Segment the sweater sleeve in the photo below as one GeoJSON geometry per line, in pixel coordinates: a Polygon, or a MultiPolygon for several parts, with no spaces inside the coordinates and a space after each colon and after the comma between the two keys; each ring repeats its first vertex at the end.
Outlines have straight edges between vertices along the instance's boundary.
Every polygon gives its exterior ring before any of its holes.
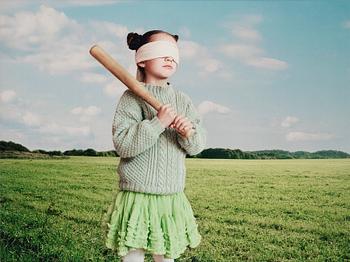
{"type": "Polygon", "coordinates": [[[185,115],[192,123],[195,129],[191,136],[188,138],[183,137],[183,136],[178,133],[177,134],[177,140],[180,145],[187,153],[188,154],[192,156],[198,154],[203,151],[206,145],[206,141],[207,133],[206,129],[202,126],[202,118],[198,113],[190,98],[188,98],[188,102],[186,109],[186,115],[185,115]]]}
{"type": "Polygon", "coordinates": [[[124,158],[133,157],[143,152],[155,144],[160,135],[165,129],[156,114],[151,120],[146,119],[142,120],[142,108],[134,94],[131,90],[126,90],[121,97],[118,103],[113,120],[112,129],[112,136],[115,149],[119,156],[124,158]]]}

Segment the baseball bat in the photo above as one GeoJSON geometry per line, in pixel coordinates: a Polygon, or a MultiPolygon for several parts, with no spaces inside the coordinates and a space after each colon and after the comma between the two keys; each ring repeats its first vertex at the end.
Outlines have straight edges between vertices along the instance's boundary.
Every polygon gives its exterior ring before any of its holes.
{"type": "MultiPolygon", "coordinates": [[[[134,77],[106,52],[98,45],[96,44],[90,48],[90,54],[123,83],[125,84],[125,86],[142,99],[151,105],[154,109],[158,111],[163,104],[155,98],[151,93],[146,90],[138,80],[134,77]]],[[[192,134],[187,133],[186,139],[192,134]]]]}

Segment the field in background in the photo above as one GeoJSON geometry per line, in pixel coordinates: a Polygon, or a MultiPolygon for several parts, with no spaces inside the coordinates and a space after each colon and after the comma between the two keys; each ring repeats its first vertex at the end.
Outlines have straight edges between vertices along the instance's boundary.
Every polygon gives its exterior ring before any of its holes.
{"type": "MultiPolygon", "coordinates": [[[[350,260],[350,159],[314,160],[230,160],[186,159],[187,175],[185,192],[192,205],[203,240],[197,249],[187,251],[178,261],[284,261],[288,260],[341,261],[350,260]]],[[[73,157],[69,159],[51,160],[28,160],[0,159],[0,261],[119,261],[115,255],[104,247],[100,222],[118,185],[116,170],[119,158],[97,157],[73,157]]],[[[152,261],[148,254],[145,261],[152,261]]]]}

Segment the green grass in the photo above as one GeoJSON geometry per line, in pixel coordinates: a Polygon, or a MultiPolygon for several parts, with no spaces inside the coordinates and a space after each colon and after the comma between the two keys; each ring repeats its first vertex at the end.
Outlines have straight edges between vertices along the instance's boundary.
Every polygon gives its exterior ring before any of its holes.
{"type": "MultiPolygon", "coordinates": [[[[178,261],[345,261],[350,259],[350,159],[317,160],[230,160],[186,159],[187,178],[185,192],[191,204],[203,238],[201,244],[195,249],[186,251],[178,261]]],[[[113,192],[118,191],[118,180],[116,169],[119,158],[73,157],[69,159],[51,160],[1,159],[0,180],[0,261],[119,261],[119,258],[104,246],[101,224],[102,216],[110,203],[113,192]]],[[[145,261],[152,261],[148,254],[145,261]]]]}

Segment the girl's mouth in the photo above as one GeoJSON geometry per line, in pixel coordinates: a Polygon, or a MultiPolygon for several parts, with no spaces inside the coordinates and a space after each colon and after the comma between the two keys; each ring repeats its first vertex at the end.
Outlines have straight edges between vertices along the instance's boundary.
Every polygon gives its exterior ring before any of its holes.
{"type": "Polygon", "coordinates": [[[164,66],[163,67],[170,69],[174,68],[173,67],[168,65],[164,66]]]}

